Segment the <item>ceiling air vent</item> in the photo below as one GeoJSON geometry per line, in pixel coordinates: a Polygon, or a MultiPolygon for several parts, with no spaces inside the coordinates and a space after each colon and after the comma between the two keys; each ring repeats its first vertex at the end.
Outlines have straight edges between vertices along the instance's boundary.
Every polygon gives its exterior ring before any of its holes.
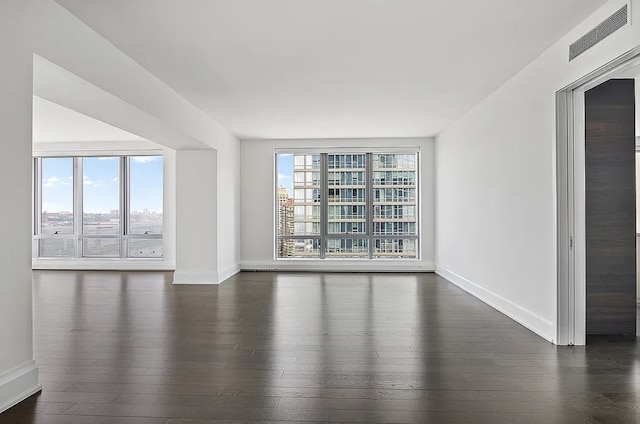
{"type": "Polygon", "coordinates": [[[593,29],[569,46],[569,62],[616,31],[626,25],[629,21],[628,13],[629,9],[629,5],[627,4],[621,8],[593,29]]]}

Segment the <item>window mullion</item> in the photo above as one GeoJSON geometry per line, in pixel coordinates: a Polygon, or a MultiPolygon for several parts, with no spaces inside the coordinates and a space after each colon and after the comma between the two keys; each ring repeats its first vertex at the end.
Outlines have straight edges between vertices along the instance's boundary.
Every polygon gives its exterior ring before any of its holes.
{"type": "Polygon", "coordinates": [[[83,238],[82,240],[83,231],[83,165],[81,157],[73,157],[73,175],[74,191],[73,189],[74,204],[73,219],[74,223],[75,245],[75,258],[83,258],[83,238]]]}
{"type": "Polygon", "coordinates": [[[42,177],[41,158],[34,158],[33,163],[33,179],[34,183],[33,185],[34,189],[33,194],[34,198],[33,207],[33,224],[32,251],[32,257],[40,257],[40,240],[36,238],[41,234],[42,230],[42,177]]]}
{"type": "Polygon", "coordinates": [[[320,259],[325,259],[326,254],[328,223],[328,166],[327,153],[322,153],[320,156],[320,186],[321,190],[320,197],[321,201],[320,214],[320,259]]]}
{"type": "Polygon", "coordinates": [[[35,184],[34,185],[34,215],[33,226],[34,224],[33,233],[35,235],[40,235],[42,231],[42,162],[42,158],[35,158],[34,161],[34,176],[33,176],[35,184]]]}
{"type": "Polygon", "coordinates": [[[372,180],[373,176],[372,167],[372,153],[366,153],[365,176],[365,189],[366,209],[365,213],[366,219],[366,233],[368,240],[368,255],[369,259],[373,259],[373,211],[372,180]]]}
{"type": "Polygon", "coordinates": [[[422,197],[420,192],[421,186],[421,176],[420,153],[418,152],[414,154],[415,160],[415,185],[415,212],[414,214],[415,218],[416,250],[416,259],[421,258],[422,240],[422,233],[421,228],[422,216],[420,212],[421,208],[422,197]]]}
{"type": "Polygon", "coordinates": [[[129,209],[130,195],[128,187],[129,187],[129,161],[130,157],[121,157],[119,192],[120,190],[120,211],[119,215],[120,225],[120,258],[123,259],[127,257],[128,246],[127,245],[126,236],[129,232],[129,209]]]}

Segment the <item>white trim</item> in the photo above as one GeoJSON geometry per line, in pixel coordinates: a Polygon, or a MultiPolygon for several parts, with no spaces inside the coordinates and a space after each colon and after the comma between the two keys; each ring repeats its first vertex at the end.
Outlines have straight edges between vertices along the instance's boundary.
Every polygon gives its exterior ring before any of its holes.
{"type": "Polygon", "coordinates": [[[173,284],[179,285],[180,284],[188,284],[211,285],[219,285],[218,273],[214,271],[175,271],[174,276],[173,284]]]}
{"type": "Polygon", "coordinates": [[[219,284],[230,278],[241,271],[240,264],[236,263],[221,269],[218,272],[218,280],[219,284]]]}
{"type": "Polygon", "coordinates": [[[431,262],[400,260],[365,260],[361,261],[355,260],[322,260],[286,259],[288,260],[266,261],[243,261],[241,264],[241,270],[274,271],[297,271],[330,272],[336,271],[343,272],[434,272],[436,269],[435,264],[431,262]]]}
{"type": "Polygon", "coordinates": [[[61,157],[80,156],[85,157],[108,156],[161,156],[165,153],[162,148],[158,148],[153,142],[142,141],[137,141],[119,142],[122,146],[126,145],[126,148],[118,149],[113,147],[114,142],[64,142],[34,143],[32,157],[61,157]]]}
{"type": "Polygon", "coordinates": [[[318,147],[314,148],[308,147],[274,147],[274,154],[320,154],[324,153],[331,154],[358,154],[369,153],[376,154],[380,153],[413,154],[419,153],[421,148],[420,145],[396,145],[393,147],[346,147],[349,145],[342,145],[338,144],[324,147],[318,147]]]}
{"type": "Polygon", "coordinates": [[[8,409],[32,395],[42,390],[38,380],[39,372],[34,360],[27,362],[0,375],[0,413],[8,409]]]}
{"type": "Polygon", "coordinates": [[[470,294],[532,331],[541,337],[553,343],[555,336],[555,329],[552,319],[528,309],[509,300],[501,295],[446,268],[436,265],[436,273],[470,294]]]}
{"type": "Polygon", "coordinates": [[[65,260],[59,259],[37,258],[32,260],[32,270],[97,270],[120,271],[171,271],[175,270],[175,263],[156,259],[102,259],[98,260],[82,259],[65,260]]]}

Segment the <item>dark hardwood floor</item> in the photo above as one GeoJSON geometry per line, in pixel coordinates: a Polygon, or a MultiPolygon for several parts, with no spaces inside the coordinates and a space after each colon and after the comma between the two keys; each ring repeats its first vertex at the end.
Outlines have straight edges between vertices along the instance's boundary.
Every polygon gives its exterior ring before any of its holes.
{"type": "Polygon", "coordinates": [[[1,424],[107,424],[320,423],[608,423],[640,423],[640,353],[636,339],[593,338],[588,347],[555,347],[434,274],[325,274],[241,273],[220,286],[172,286],[169,273],[65,272],[34,272],[35,357],[41,372],[43,391],[0,415],[1,424]]]}

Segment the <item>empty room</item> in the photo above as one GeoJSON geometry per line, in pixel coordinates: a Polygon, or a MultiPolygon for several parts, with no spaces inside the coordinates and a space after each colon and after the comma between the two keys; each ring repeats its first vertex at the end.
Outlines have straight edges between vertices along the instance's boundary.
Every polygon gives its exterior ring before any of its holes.
{"type": "Polygon", "coordinates": [[[638,410],[638,191],[640,36],[638,0],[485,1],[385,0],[8,0],[0,3],[0,118],[4,243],[0,257],[0,424],[423,423],[626,423],[640,421],[638,410]]]}

